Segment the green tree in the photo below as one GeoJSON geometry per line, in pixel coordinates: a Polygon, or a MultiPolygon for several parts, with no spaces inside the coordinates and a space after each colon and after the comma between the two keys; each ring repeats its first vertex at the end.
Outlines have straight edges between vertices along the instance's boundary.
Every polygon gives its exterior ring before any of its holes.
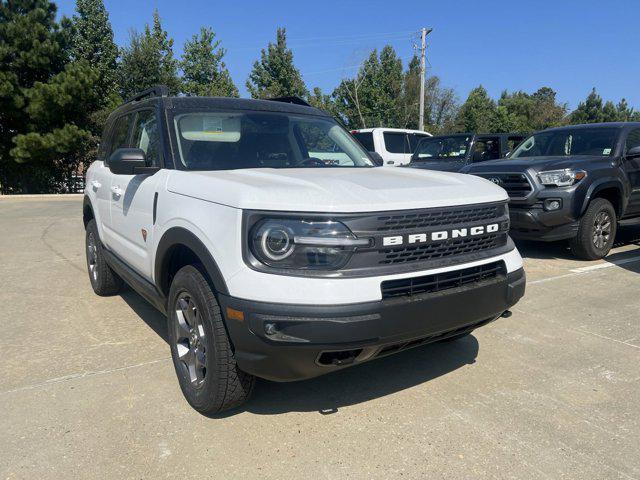
{"type": "Polygon", "coordinates": [[[103,0],[76,0],[76,7],[77,14],[73,19],[74,29],[71,53],[74,60],[84,60],[96,70],[98,77],[95,87],[98,93],[104,100],[104,106],[114,104],[114,96],[117,92],[117,65],[118,49],[114,42],[113,32],[103,0]]]}
{"type": "Polygon", "coordinates": [[[173,54],[173,41],[162,27],[157,9],[153,14],[153,26],[146,25],[143,34],[133,31],[130,36],[130,44],[121,50],[120,79],[121,96],[125,99],[140,91],[159,84],[167,85],[172,95],[181,92],[181,83],[178,74],[178,63],[173,54]]]}
{"type": "Polygon", "coordinates": [[[185,43],[183,56],[180,62],[180,66],[183,72],[183,91],[186,95],[238,97],[238,91],[222,59],[226,52],[220,45],[220,41],[215,39],[215,34],[212,29],[202,27],[199,35],[195,35],[185,43]]]}
{"type": "MultiPolygon", "coordinates": [[[[37,95],[37,91],[62,72],[69,58],[69,46],[71,34],[71,22],[65,18],[56,23],[56,7],[52,2],[45,0],[13,0],[0,2],[0,189],[3,193],[38,192],[53,190],[63,178],[70,151],[67,147],[70,143],[69,138],[73,136],[70,128],[65,135],[58,135],[52,130],[43,130],[42,125],[34,115],[30,104],[37,95]],[[43,135],[49,135],[49,144],[54,147],[46,152],[38,152],[25,156],[19,147],[28,138],[35,141],[43,135]]],[[[54,116],[58,113],[53,110],[46,115],[54,116]]]]}
{"type": "Polygon", "coordinates": [[[457,128],[459,131],[472,132],[489,132],[493,131],[497,123],[497,115],[498,115],[496,102],[490,98],[485,88],[480,86],[471,91],[466,101],[461,107],[457,117],[457,128]]]}
{"type": "Polygon", "coordinates": [[[312,94],[309,95],[308,99],[310,104],[315,107],[320,109],[330,114],[335,116],[336,112],[336,108],[331,95],[325,94],[322,91],[319,87],[314,87],[312,94]]]}
{"type": "Polygon", "coordinates": [[[550,87],[542,87],[532,94],[521,91],[510,93],[504,91],[497,103],[496,117],[492,126],[492,131],[499,132],[527,132],[540,130],[563,124],[566,113],[566,105],[557,103],[556,94],[550,87]]]}
{"type": "Polygon", "coordinates": [[[276,43],[269,43],[267,49],[261,49],[261,59],[253,63],[253,68],[246,83],[247,89],[253,98],[270,98],[284,96],[297,96],[303,98],[307,96],[308,92],[300,73],[294,64],[292,51],[286,45],[286,32],[284,28],[277,28],[276,43]]]}
{"type": "Polygon", "coordinates": [[[603,102],[602,98],[597,93],[594,87],[584,102],[580,102],[577,108],[571,113],[571,122],[575,124],[594,123],[604,122],[603,102]]]}
{"type": "Polygon", "coordinates": [[[336,111],[349,128],[365,128],[383,126],[390,127],[402,125],[406,119],[401,100],[403,93],[404,78],[401,61],[392,46],[385,46],[378,56],[377,50],[373,50],[360,67],[355,77],[343,79],[332,95],[336,104],[336,111]]]}

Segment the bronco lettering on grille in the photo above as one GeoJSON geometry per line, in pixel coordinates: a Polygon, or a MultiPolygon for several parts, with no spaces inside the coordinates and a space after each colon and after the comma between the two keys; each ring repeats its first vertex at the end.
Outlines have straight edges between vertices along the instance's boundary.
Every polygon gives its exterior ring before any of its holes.
{"type": "Polygon", "coordinates": [[[405,236],[401,235],[383,237],[383,246],[397,246],[407,244],[418,244],[441,241],[449,239],[463,238],[471,236],[475,236],[498,232],[501,226],[497,223],[491,224],[471,227],[428,232],[422,233],[409,234],[405,236]]]}

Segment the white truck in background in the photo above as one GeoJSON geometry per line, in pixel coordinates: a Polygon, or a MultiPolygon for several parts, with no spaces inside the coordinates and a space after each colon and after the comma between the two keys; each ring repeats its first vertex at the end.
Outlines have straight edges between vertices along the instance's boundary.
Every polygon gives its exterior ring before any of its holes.
{"type": "Polygon", "coordinates": [[[418,130],[389,128],[370,128],[366,129],[351,130],[352,135],[369,151],[378,153],[383,158],[383,166],[398,166],[408,164],[415,149],[419,142],[424,138],[433,136],[430,133],[418,130]]]}

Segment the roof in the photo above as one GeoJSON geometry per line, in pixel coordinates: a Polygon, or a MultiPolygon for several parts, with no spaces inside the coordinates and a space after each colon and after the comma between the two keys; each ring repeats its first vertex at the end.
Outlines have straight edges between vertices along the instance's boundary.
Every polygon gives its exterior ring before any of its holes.
{"type": "Polygon", "coordinates": [[[366,132],[381,131],[379,130],[391,132],[408,133],[415,133],[431,135],[431,134],[425,131],[409,129],[390,128],[382,127],[377,127],[373,128],[359,129],[352,130],[353,132],[364,133],[366,132]]]}
{"type": "Polygon", "coordinates": [[[211,109],[276,112],[306,115],[329,116],[327,113],[314,107],[291,103],[286,101],[266,100],[220,97],[162,97],[157,96],[153,97],[147,97],[138,101],[131,101],[123,104],[116,109],[112,114],[133,109],[145,104],[155,104],[160,99],[164,108],[171,109],[211,109]]]}
{"type": "Polygon", "coordinates": [[[604,122],[602,123],[595,123],[585,124],[569,125],[558,127],[550,128],[543,131],[551,131],[573,129],[600,128],[612,128],[635,127],[640,127],[640,122],[604,122]]]}
{"type": "Polygon", "coordinates": [[[290,103],[286,101],[266,100],[222,97],[165,97],[164,99],[166,108],[188,109],[211,108],[230,110],[242,110],[265,111],[300,114],[330,116],[322,110],[313,107],[290,103]]]}

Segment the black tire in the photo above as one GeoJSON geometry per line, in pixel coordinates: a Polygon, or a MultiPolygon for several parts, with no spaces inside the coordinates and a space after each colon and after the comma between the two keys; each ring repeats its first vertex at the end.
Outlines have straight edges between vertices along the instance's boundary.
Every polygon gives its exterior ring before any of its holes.
{"type": "Polygon", "coordinates": [[[104,248],[100,240],[96,223],[92,218],[86,226],[85,243],[85,248],[88,272],[91,285],[95,293],[100,296],[109,296],[117,294],[122,287],[123,283],[122,279],[110,268],[105,259],[103,251],[104,248]]]}
{"type": "Polygon", "coordinates": [[[580,220],[577,236],[570,240],[570,247],[572,252],[576,257],[587,260],[596,260],[605,257],[609,252],[613,245],[617,229],[617,220],[615,210],[613,206],[608,200],[601,198],[596,198],[589,205],[585,213],[580,220]]]}
{"type": "Polygon", "coordinates": [[[472,332],[468,332],[464,333],[456,335],[441,340],[439,341],[443,343],[456,341],[462,339],[469,336],[472,332]]]}
{"type": "Polygon", "coordinates": [[[190,405],[196,410],[206,415],[211,415],[240,406],[250,397],[255,381],[253,376],[242,371],[238,368],[224,323],[219,305],[209,284],[198,265],[193,266],[189,265],[179,269],[171,284],[168,302],[168,332],[173,362],[183,394],[190,405]]]}

